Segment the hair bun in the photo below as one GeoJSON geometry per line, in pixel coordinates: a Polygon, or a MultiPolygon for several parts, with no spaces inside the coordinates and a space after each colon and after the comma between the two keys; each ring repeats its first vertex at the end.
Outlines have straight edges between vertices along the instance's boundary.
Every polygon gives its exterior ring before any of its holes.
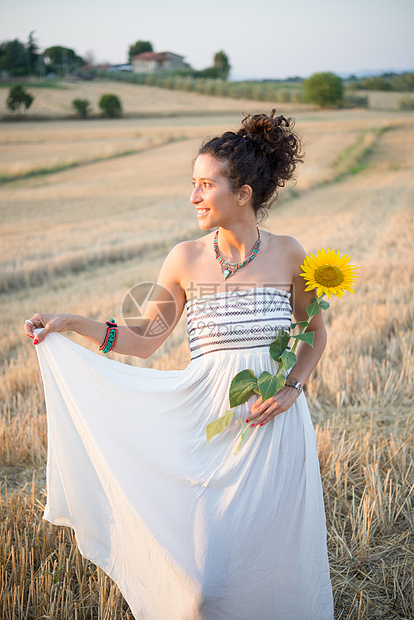
{"type": "Polygon", "coordinates": [[[267,143],[270,140],[275,139],[279,141],[285,132],[289,133],[293,130],[294,122],[292,118],[286,118],[282,115],[275,117],[276,109],[274,108],[268,117],[266,114],[248,115],[242,120],[242,127],[237,134],[244,135],[247,137],[257,138],[264,137],[267,143]]]}
{"type": "Polygon", "coordinates": [[[198,154],[208,153],[219,160],[225,162],[224,173],[234,190],[245,184],[250,185],[253,191],[253,207],[256,213],[268,208],[277,195],[278,188],[283,187],[288,180],[292,177],[297,164],[303,161],[301,150],[301,142],[298,136],[293,132],[294,124],[293,118],[286,118],[282,115],[276,116],[276,109],[272,109],[270,115],[263,114],[247,115],[242,121],[240,129],[236,132],[225,132],[222,136],[205,141],[198,154]]]}

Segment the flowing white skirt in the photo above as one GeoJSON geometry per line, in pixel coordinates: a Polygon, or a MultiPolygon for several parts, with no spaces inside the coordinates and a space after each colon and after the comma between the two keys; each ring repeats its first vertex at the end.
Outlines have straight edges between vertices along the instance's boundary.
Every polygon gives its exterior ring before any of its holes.
{"type": "MultiPolygon", "coordinates": [[[[129,366],[94,353],[57,334],[50,334],[37,348],[45,389],[48,417],[47,503],[43,517],[54,524],[73,527],[81,554],[102,568],[119,586],[135,617],[150,620],[333,620],[332,595],[327,557],[325,515],[314,431],[304,394],[300,395],[293,407],[265,426],[253,430],[238,455],[234,456],[240,425],[236,419],[206,446],[206,425],[224,413],[228,406],[228,390],[231,379],[239,371],[249,367],[256,373],[275,370],[268,351],[218,352],[192,361],[184,371],[160,371],[129,366]]],[[[239,409],[247,415],[246,404],[239,409]]]]}

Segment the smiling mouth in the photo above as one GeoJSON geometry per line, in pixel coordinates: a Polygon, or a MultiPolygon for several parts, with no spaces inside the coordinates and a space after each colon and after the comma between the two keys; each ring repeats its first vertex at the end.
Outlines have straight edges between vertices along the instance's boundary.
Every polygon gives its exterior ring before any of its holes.
{"type": "Polygon", "coordinates": [[[210,210],[211,209],[197,209],[197,215],[200,216],[207,214],[210,210]]]}

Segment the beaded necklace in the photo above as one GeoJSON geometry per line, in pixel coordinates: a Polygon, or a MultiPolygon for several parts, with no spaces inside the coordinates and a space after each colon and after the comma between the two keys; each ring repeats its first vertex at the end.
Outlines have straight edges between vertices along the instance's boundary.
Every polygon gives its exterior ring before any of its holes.
{"type": "Polygon", "coordinates": [[[249,257],[242,262],[229,262],[224,259],[220,254],[218,243],[218,238],[219,230],[216,231],[213,243],[213,247],[216,258],[220,265],[225,280],[233,275],[239,269],[243,268],[257,256],[261,244],[260,233],[257,227],[258,238],[256,242],[252,252],[249,257]]]}

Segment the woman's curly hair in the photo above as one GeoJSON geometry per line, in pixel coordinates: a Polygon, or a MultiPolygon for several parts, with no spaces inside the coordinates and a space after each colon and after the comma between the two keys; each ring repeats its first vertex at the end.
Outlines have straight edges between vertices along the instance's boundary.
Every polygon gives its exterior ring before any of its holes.
{"type": "Polygon", "coordinates": [[[224,176],[228,178],[231,190],[236,191],[244,185],[249,185],[252,189],[253,208],[257,216],[263,218],[268,209],[277,197],[277,191],[279,187],[283,187],[288,180],[292,178],[297,164],[303,161],[300,138],[293,131],[294,123],[293,119],[282,116],[275,117],[276,110],[274,108],[269,116],[265,114],[248,115],[243,119],[241,128],[236,132],[226,132],[221,136],[208,139],[201,146],[198,154],[209,154],[224,164],[222,172],[224,176]]]}

